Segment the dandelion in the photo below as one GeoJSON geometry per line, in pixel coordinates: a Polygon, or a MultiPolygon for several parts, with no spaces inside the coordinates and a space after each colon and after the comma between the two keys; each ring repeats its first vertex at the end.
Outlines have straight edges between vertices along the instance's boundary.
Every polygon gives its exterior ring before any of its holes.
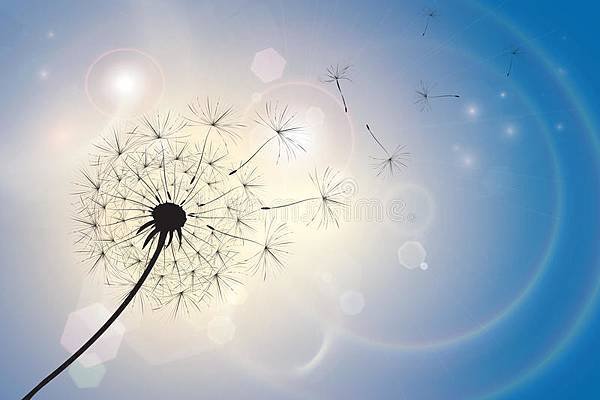
{"type": "Polygon", "coordinates": [[[131,133],[137,139],[141,139],[147,141],[160,141],[166,139],[174,139],[186,126],[186,122],[178,115],[171,111],[169,111],[165,114],[158,112],[152,116],[143,116],[140,126],[133,130],[131,133]]]}
{"type": "Polygon", "coordinates": [[[436,18],[439,14],[437,10],[432,8],[427,8],[429,9],[425,9],[424,13],[426,20],[426,24],[421,36],[425,36],[429,28],[430,22],[431,24],[432,19],[436,18]]]}
{"type": "MultiPolygon", "coordinates": [[[[291,241],[285,223],[266,222],[267,217],[256,204],[263,204],[259,197],[264,185],[256,167],[246,169],[235,177],[223,170],[230,157],[225,147],[236,139],[235,131],[242,126],[233,122],[231,108],[208,102],[201,109],[189,107],[198,118],[185,123],[172,112],[143,117],[137,126],[117,129],[98,141],[90,158],[89,166],[82,171],[75,185],[74,243],[91,273],[101,276],[105,283],[123,291],[118,307],[108,319],[81,347],[30,391],[23,399],[29,399],[67,368],[98,340],[129,306],[143,310],[164,310],[173,317],[194,312],[205,306],[224,299],[245,283],[243,278],[256,274],[266,277],[272,275],[270,269],[281,270],[291,241]],[[208,131],[202,145],[192,146],[186,140],[187,130],[194,124],[206,126],[208,131]],[[267,228],[263,238],[257,228],[263,220],[267,228]],[[218,144],[208,137],[214,131],[218,144]]],[[[295,149],[303,149],[293,137],[300,131],[288,109],[267,103],[264,115],[259,115],[259,122],[276,132],[261,148],[274,139],[278,141],[280,151],[291,155],[295,149]]],[[[337,187],[327,171],[319,184],[324,207],[330,208],[337,203],[337,187]]]]}
{"type": "Polygon", "coordinates": [[[226,145],[229,140],[236,140],[240,137],[238,131],[246,126],[238,121],[236,113],[232,106],[222,104],[220,100],[212,101],[208,98],[202,104],[197,97],[195,101],[191,103],[187,106],[192,115],[185,118],[191,126],[202,126],[208,129],[207,136],[214,130],[221,138],[226,145]]]}
{"type": "Polygon", "coordinates": [[[250,264],[250,272],[253,274],[260,274],[265,281],[268,276],[272,275],[285,268],[284,257],[290,252],[286,249],[292,243],[289,237],[291,234],[286,225],[282,223],[275,223],[274,219],[264,221],[264,241],[262,242],[221,231],[211,226],[208,227],[219,235],[235,240],[239,240],[243,242],[248,241],[257,246],[258,250],[243,263],[250,264]]]}
{"type": "Polygon", "coordinates": [[[346,100],[341,88],[340,81],[343,80],[352,81],[349,77],[349,71],[351,67],[350,65],[341,66],[341,68],[339,64],[335,65],[330,65],[327,69],[326,77],[322,81],[326,83],[331,83],[335,82],[338,91],[342,100],[344,106],[344,110],[347,114],[348,110],[346,100]]]}
{"type": "Polygon", "coordinates": [[[208,97],[203,105],[197,97],[195,102],[188,104],[188,108],[192,115],[186,118],[187,122],[192,126],[201,126],[207,128],[201,149],[199,149],[201,156],[196,165],[195,170],[191,179],[192,184],[197,178],[198,172],[203,160],[203,157],[211,132],[215,131],[219,135],[227,150],[227,142],[230,140],[234,141],[239,139],[239,135],[238,130],[246,126],[237,121],[237,116],[232,106],[222,105],[219,100],[212,102],[208,97]]]}
{"type": "Polygon", "coordinates": [[[285,267],[284,257],[288,255],[287,247],[292,243],[289,238],[290,234],[285,224],[275,224],[272,219],[270,222],[265,222],[265,239],[261,246],[258,250],[247,262],[251,264],[251,269],[252,273],[263,275],[263,279],[267,279],[269,275],[281,270],[285,267]]]}
{"type": "Polygon", "coordinates": [[[407,147],[404,145],[398,145],[391,153],[386,149],[375,135],[368,124],[366,124],[366,129],[379,147],[384,151],[386,157],[371,157],[375,162],[371,165],[376,171],[377,176],[385,176],[389,177],[394,175],[395,172],[407,167],[406,161],[410,158],[410,153],[403,150],[407,147]]]}
{"type": "Polygon", "coordinates": [[[509,57],[510,57],[508,66],[506,72],[506,77],[510,77],[512,71],[514,60],[516,57],[522,53],[521,49],[518,47],[513,47],[509,52],[509,57]]]}
{"type": "Polygon", "coordinates": [[[332,222],[339,228],[339,221],[338,212],[348,205],[345,203],[347,192],[344,186],[345,180],[339,177],[339,173],[334,171],[328,166],[320,176],[317,171],[309,175],[311,181],[315,189],[315,196],[309,197],[303,199],[280,205],[260,207],[263,210],[275,210],[298,205],[304,203],[315,203],[317,207],[310,220],[309,225],[314,223],[321,227],[327,228],[332,222]]]}
{"type": "Polygon", "coordinates": [[[258,196],[262,191],[264,187],[261,176],[256,167],[251,169],[246,169],[238,175],[239,184],[240,184],[247,198],[252,199],[259,199],[258,196]]]}
{"type": "Polygon", "coordinates": [[[264,113],[257,113],[257,123],[267,128],[274,133],[264,142],[257,149],[251,156],[241,163],[239,167],[229,173],[229,175],[235,174],[249,163],[272,141],[276,140],[278,145],[277,164],[281,157],[282,152],[285,154],[288,161],[296,156],[296,150],[306,151],[301,142],[302,127],[295,123],[295,115],[289,111],[288,106],[281,107],[276,103],[266,102],[264,113]]]}
{"type": "Polygon", "coordinates": [[[134,132],[122,133],[121,129],[117,128],[113,128],[111,134],[102,138],[99,143],[95,144],[96,149],[98,153],[98,158],[108,158],[112,162],[130,151],[134,147],[137,145],[136,140],[136,136],[132,134],[134,132]]]}
{"type": "Polygon", "coordinates": [[[460,96],[456,94],[452,94],[432,95],[431,91],[434,86],[432,85],[428,85],[421,80],[418,89],[417,87],[416,93],[417,97],[414,103],[420,106],[421,111],[430,110],[431,108],[430,101],[431,99],[446,98],[459,98],[460,96]]]}

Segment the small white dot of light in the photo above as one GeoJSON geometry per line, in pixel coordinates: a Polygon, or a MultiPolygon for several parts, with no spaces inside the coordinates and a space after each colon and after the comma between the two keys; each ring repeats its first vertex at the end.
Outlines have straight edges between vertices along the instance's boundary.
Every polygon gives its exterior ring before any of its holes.
{"type": "Polygon", "coordinates": [[[557,123],[555,127],[556,127],[556,130],[561,131],[564,129],[564,125],[563,124],[559,122],[560,123],[557,123]]]}
{"type": "Polygon", "coordinates": [[[469,115],[469,116],[474,117],[477,115],[478,111],[476,107],[477,106],[472,105],[468,107],[467,111],[469,115]]]}
{"type": "Polygon", "coordinates": [[[514,127],[510,126],[508,126],[505,130],[506,134],[509,136],[513,136],[515,134],[515,130],[514,127]]]}
{"type": "Polygon", "coordinates": [[[467,156],[463,157],[463,164],[468,167],[472,165],[473,164],[473,160],[471,156],[467,156]]]}
{"type": "Polygon", "coordinates": [[[427,270],[428,268],[428,264],[426,262],[422,262],[420,265],[420,269],[423,270],[427,270]]]}
{"type": "Polygon", "coordinates": [[[505,91],[501,91],[503,92],[500,92],[500,97],[502,98],[506,98],[507,94],[505,91]]]}
{"type": "Polygon", "coordinates": [[[47,70],[43,69],[41,71],[40,69],[39,75],[40,79],[45,80],[48,78],[49,72],[47,70]]]}
{"type": "Polygon", "coordinates": [[[50,40],[51,39],[55,37],[55,35],[54,31],[50,30],[51,31],[48,31],[47,36],[50,40]]]}

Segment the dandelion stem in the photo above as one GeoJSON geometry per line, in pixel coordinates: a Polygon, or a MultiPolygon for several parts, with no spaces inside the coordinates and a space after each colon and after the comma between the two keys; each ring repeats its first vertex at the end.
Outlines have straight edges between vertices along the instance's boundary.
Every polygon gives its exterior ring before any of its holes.
{"type": "MultiPolygon", "coordinates": [[[[203,207],[216,201],[227,195],[232,192],[240,188],[241,187],[235,187],[231,189],[230,189],[227,191],[212,199],[198,205],[199,207],[203,207]]],[[[185,203],[181,204],[184,205],[185,205],[185,203]]]]}
{"type": "Polygon", "coordinates": [[[511,73],[513,63],[514,55],[515,54],[511,55],[509,65],[506,74],[507,77],[509,77],[511,73]]]}
{"type": "Polygon", "coordinates": [[[389,156],[389,154],[385,147],[382,144],[374,134],[370,128],[368,124],[366,124],[366,127],[368,131],[378,145],[382,148],[385,153],[385,154],[389,156]]]}
{"type": "Polygon", "coordinates": [[[117,319],[128,306],[141,288],[154,266],[165,244],[167,236],[167,232],[161,232],[158,241],[157,246],[152,257],[142,275],[126,298],[112,315],[93,336],[70,357],[45,378],[25,396],[21,400],[27,400],[32,399],[35,394],[71,365],[75,361],[102,336],[117,319]]]}
{"type": "Polygon", "coordinates": [[[210,225],[206,225],[210,230],[219,233],[219,234],[244,241],[248,241],[259,245],[263,245],[257,241],[239,236],[227,233],[217,229],[210,225]]]}
{"type": "Polygon", "coordinates": [[[430,95],[427,97],[432,98],[449,98],[447,97],[456,98],[460,98],[460,96],[458,95],[452,94],[448,94],[446,95],[430,95]]]}
{"type": "Polygon", "coordinates": [[[345,98],[341,89],[340,82],[339,84],[339,79],[334,80],[336,81],[337,88],[340,94],[342,101],[343,101],[344,109],[346,113],[348,112],[348,108],[347,107],[345,98]]]}
{"type": "Polygon", "coordinates": [[[211,132],[211,128],[209,128],[207,133],[204,139],[202,149],[196,170],[190,182],[190,184],[194,183],[198,176],[198,172],[200,168],[203,158],[208,139],[211,132]]]}
{"type": "Polygon", "coordinates": [[[198,162],[196,170],[190,182],[190,184],[194,184],[192,188],[189,190],[188,194],[182,202],[182,204],[186,204],[188,200],[192,198],[194,194],[194,191],[199,182],[198,175],[199,169],[200,169],[208,139],[209,136],[211,132],[211,128],[210,127],[205,137],[199,161],[198,162]]]}
{"type": "Polygon", "coordinates": [[[426,23],[426,25],[423,32],[422,31],[422,36],[425,36],[429,26],[430,21],[430,17],[428,16],[426,23]]]}
{"type": "Polygon", "coordinates": [[[261,210],[268,210],[282,208],[299,204],[301,203],[321,199],[318,197],[310,197],[312,198],[308,198],[281,205],[275,206],[265,206],[261,207],[261,210]]]}
{"type": "Polygon", "coordinates": [[[278,137],[279,133],[277,133],[265,141],[253,154],[236,169],[230,172],[229,175],[233,175],[247,164],[274,138],[278,137]]]}

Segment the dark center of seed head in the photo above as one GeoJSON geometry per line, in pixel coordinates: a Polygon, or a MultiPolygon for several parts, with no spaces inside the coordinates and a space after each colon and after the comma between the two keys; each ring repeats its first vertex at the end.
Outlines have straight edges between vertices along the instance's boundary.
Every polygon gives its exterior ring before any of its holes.
{"type": "Polygon", "coordinates": [[[172,232],[182,228],[187,220],[186,214],[182,207],[173,203],[168,202],[157,205],[153,210],[152,214],[154,221],[154,225],[157,230],[161,232],[172,232]]]}

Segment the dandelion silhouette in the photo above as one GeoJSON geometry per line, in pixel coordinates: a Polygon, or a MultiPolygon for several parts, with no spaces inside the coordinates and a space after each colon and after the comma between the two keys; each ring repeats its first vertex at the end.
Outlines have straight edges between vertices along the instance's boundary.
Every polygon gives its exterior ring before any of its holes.
{"type": "Polygon", "coordinates": [[[213,104],[208,97],[203,105],[197,97],[195,101],[187,106],[192,116],[186,119],[191,126],[199,125],[208,128],[200,151],[201,157],[198,163],[192,179],[192,183],[196,178],[203,160],[202,160],[211,132],[215,131],[223,141],[226,148],[228,140],[234,141],[239,138],[238,130],[245,126],[238,122],[235,112],[232,106],[226,106],[221,104],[218,100],[213,104]]]}
{"type": "MultiPolygon", "coordinates": [[[[231,107],[207,100],[204,104],[194,103],[189,107],[190,116],[183,118],[172,112],[143,117],[138,126],[113,130],[109,136],[101,138],[94,148],[89,167],[82,171],[76,186],[75,244],[92,274],[100,274],[105,283],[124,290],[120,305],[110,317],[79,349],[47,376],[23,398],[29,399],[67,368],[98,340],[130,305],[140,309],[165,310],[173,317],[198,310],[214,301],[224,300],[244,283],[244,278],[257,273],[265,278],[284,268],[291,237],[285,222],[277,222],[261,210],[260,193],[265,186],[256,166],[248,167],[235,176],[227,172],[226,164],[230,158],[226,147],[234,141],[243,125],[237,122],[231,107]],[[205,131],[204,139],[195,146],[189,143],[190,130],[199,128],[205,131]],[[258,232],[261,225],[265,227],[263,236],[258,232]]],[[[258,121],[277,133],[266,142],[277,139],[280,149],[289,153],[300,147],[291,137],[299,130],[285,107],[281,109],[269,103],[258,121]]],[[[326,172],[320,185],[327,194],[322,200],[324,205],[337,204],[335,188],[326,172]]]]}
{"type": "Polygon", "coordinates": [[[229,175],[235,174],[249,163],[272,141],[276,139],[278,147],[277,159],[278,164],[283,150],[288,161],[292,158],[295,158],[297,150],[307,151],[301,144],[301,136],[303,132],[303,128],[295,123],[295,115],[289,111],[288,106],[280,107],[278,103],[274,103],[266,102],[264,113],[257,113],[257,123],[267,128],[274,133],[255,150],[253,154],[240,164],[240,166],[230,172],[229,175]]]}
{"type": "Polygon", "coordinates": [[[347,193],[344,187],[344,180],[339,178],[339,172],[335,172],[328,166],[321,175],[316,171],[309,176],[315,188],[316,196],[308,197],[303,199],[280,205],[260,207],[263,210],[275,210],[298,205],[303,203],[310,202],[317,204],[317,208],[310,219],[309,224],[315,223],[319,227],[328,227],[332,222],[339,228],[339,219],[337,214],[339,210],[347,205],[344,201],[346,197],[347,193]]]}
{"type": "Polygon", "coordinates": [[[512,71],[514,60],[516,57],[522,53],[521,49],[519,47],[515,47],[511,49],[509,53],[510,55],[509,63],[506,72],[506,77],[510,77],[512,71]]]}
{"type": "Polygon", "coordinates": [[[326,77],[322,81],[326,83],[331,83],[335,82],[338,91],[342,100],[344,106],[344,110],[347,114],[348,110],[346,100],[341,88],[340,81],[343,80],[352,81],[349,77],[349,71],[351,67],[350,65],[341,66],[341,68],[339,64],[335,65],[330,65],[327,69],[326,77]]]}
{"type": "Polygon", "coordinates": [[[258,246],[258,250],[246,261],[250,266],[250,270],[252,274],[260,274],[266,280],[268,276],[279,270],[285,269],[284,258],[289,252],[285,249],[292,243],[289,239],[290,233],[285,224],[279,223],[275,224],[274,220],[265,220],[265,225],[264,230],[265,234],[264,242],[261,242],[234,234],[221,231],[209,225],[208,227],[219,235],[244,241],[248,241],[258,246]]]}
{"type": "Polygon", "coordinates": [[[366,128],[369,133],[378,146],[382,149],[385,154],[385,157],[371,157],[375,162],[370,165],[376,170],[377,176],[391,177],[398,171],[407,167],[406,161],[410,158],[411,152],[402,151],[406,148],[406,145],[398,145],[391,154],[375,135],[368,124],[366,124],[366,128]]]}
{"type": "Polygon", "coordinates": [[[431,9],[426,9],[424,12],[426,20],[426,24],[424,29],[421,36],[425,36],[429,28],[429,26],[433,18],[436,18],[439,14],[436,9],[430,8],[431,9]]]}
{"type": "Polygon", "coordinates": [[[430,100],[434,99],[445,98],[459,98],[460,96],[456,94],[452,94],[432,95],[431,91],[434,86],[432,85],[428,85],[421,80],[418,89],[417,87],[416,93],[417,97],[415,101],[415,104],[419,105],[421,111],[431,110],[430,100]]]}

